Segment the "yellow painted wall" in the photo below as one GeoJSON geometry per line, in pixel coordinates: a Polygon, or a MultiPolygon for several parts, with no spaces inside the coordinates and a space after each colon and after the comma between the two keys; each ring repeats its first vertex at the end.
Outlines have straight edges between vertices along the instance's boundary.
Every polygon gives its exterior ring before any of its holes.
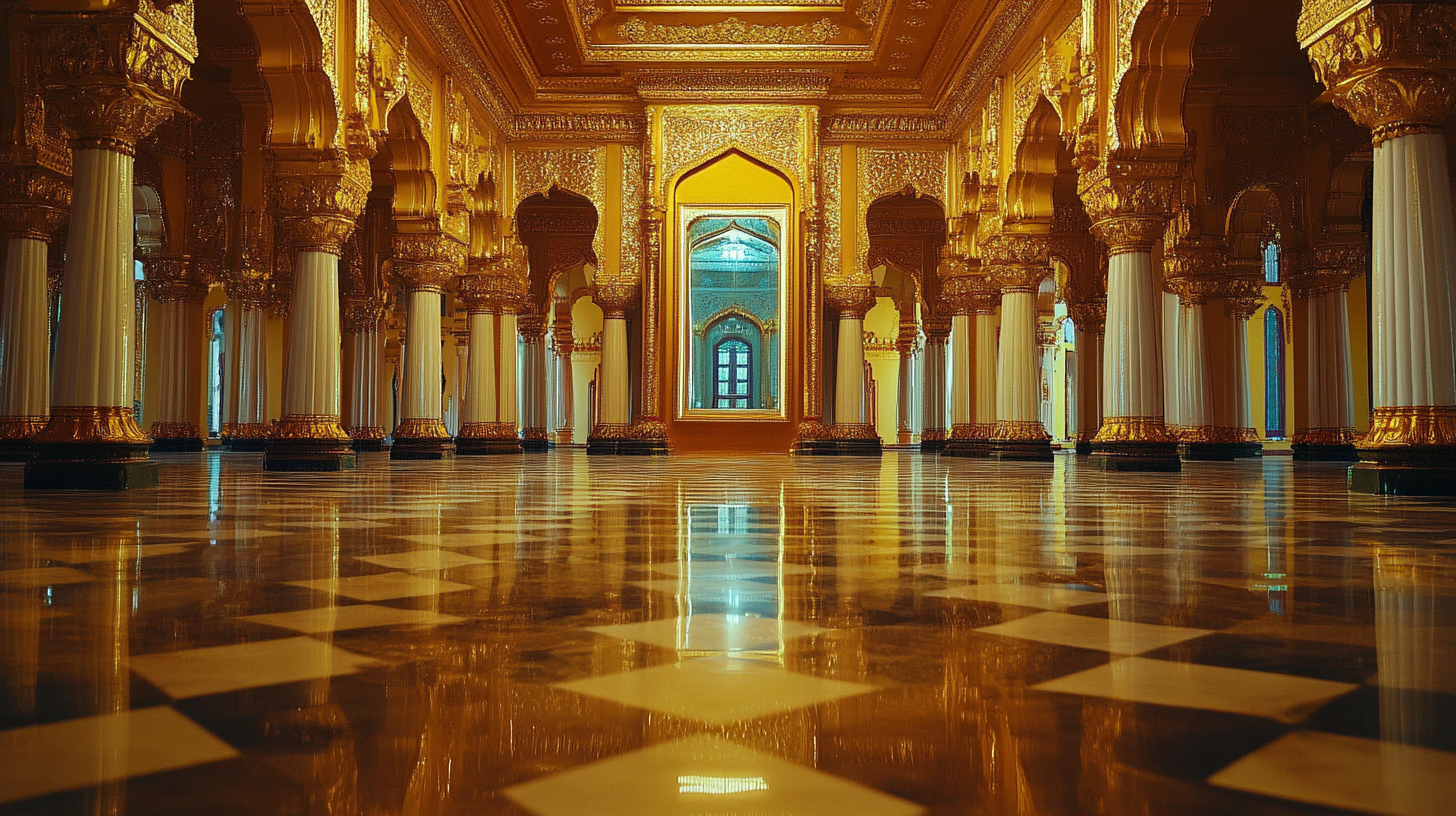
{"type": "MultiPolygon", "coordinates": [[[[875,353],[867,356],[876,384],[876,405],[869,406],[871,415],[883,444],[893,444],[897,441],[899,354],[875,353]]],[[[899,331],[900,314],[891,298],[879,297],[875,306],[865,315],[864,330],[881,342],[897,340],[899,331]]]]}
{"type": "MultiPolygon", "coordinates": [[[[572,364],[573,382],[573,444],[585,445],[591,429],[591,383],[596,374],[600,361],[600,354],[595,354],[590,360],[574,359],[572,364]]],[[[585,342],[601,332],[603,321],[603,311],[588,297],[582,297],[573,304],[572,313],[573,336],[577,339],[585,342]]]]}

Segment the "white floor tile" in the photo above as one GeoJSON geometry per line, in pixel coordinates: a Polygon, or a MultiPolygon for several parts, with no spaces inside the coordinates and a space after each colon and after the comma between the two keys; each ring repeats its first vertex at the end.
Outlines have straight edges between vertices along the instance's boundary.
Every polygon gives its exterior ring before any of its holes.
{"type": "Polygon", "coordinates": [[[1097,592],[1067,589],[1060,587],[1048,587],[1013,584],[983,584],[952,588],[926,593],[921,597],[934,597],[958,599],[1052,610],[1061,610],[1080,606],[1107,602],[1110,596],[1097,592]]]}
{"type": "Polygon", "coordinates": [[[1033,686],[1037,690],[1110,698],[1150,704],[1210,710],[1270,718],[1286,722],[1298,722],[1329,700],[1355,689],[1356,685],[1289,675],[1131,657],[1033,686]]]}
{"type": "Polygon", "coordinates": [[[469,585],[395,572],[381,574],[332,579],[286,582],[290,585],[312,589],[366,602],[442,594],[448,592],[475,589],[469,585]]]}
{"type": "Polygon", "coordinates": [[[976,630],[983,633],[1076,647],[1102,650],[1117,654],[1135,655],[1209,634],[1208,630],[1103,619],[1057,612],[1044,612],[976,630]]]}
{"type": "Polygon", "coordinates": [[[306,636],[233,645],[136,656],[130,657],[130,669],[175,699],[233,691],[241,689],[350,674],[379,661],[336,648],[306,636]]]}
{"type": "Polygon", "coordinates": [[[0,732],[0,804],[122,779],[229,759],[239,755],[232,747],[170,707],[162,706],[18,728],[0,732]]]}
{"type": "Polygon", "coordinates": [[[773,757],[713,736],[699,735],[645,748],[505,789],[507,797],[539,816],[693,816],[713,814],[790,814],[794,816],[914,816],[924,811],[918,805],[851,782],[773,757]]]}
{"type": "Polygon", "coordinates": [[[1456,754],[1431,749],[1320,732],[1296,731],[1244,757],[1208,779],[1211,784],[1257,794],[1324,806],[1399,816],[1448,816],[1456,812],[1456,754]]]}
{"type": "Polygon", "coordinates": [[[686,652],[725,652],[775,650],[790,639],[816,634],[825,630],[807,624],[770,618],[719,614],[700,614],[641,623],[590,627],[589,631],[621,639],[647,643],[686,652]]]}

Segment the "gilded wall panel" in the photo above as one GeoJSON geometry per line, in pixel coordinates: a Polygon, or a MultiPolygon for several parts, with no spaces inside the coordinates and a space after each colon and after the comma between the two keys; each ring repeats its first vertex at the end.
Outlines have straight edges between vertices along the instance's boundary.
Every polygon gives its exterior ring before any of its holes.
{"type": "MultiPolygon", "coordinates": [[[[536,193],[547,195],[553,187],[587,198],[596,209],[599,219],[606,214],[606,148],[602,146],[581,147],[521,148],[513,151],[515,204],[512,210],[527,198],[536,193]]],[[[603,229],[600,222],[593,238],[593,249],[599,261],[604,257],[603,229]]]]}
{"type": "Polygon", "coordinates": [[[906,149],[859,147],[856,154],[857,176],[856,182],[857,196],[856,228],[858,237],[856,274],[868,274],[869,240],[867,218],[868,209],[877,199],[911,189],[918,195],[931,197],[945,207],[949,199],[947,193],[949,148],[921,149],[906,149]]]}
{"type": "Polygon", "coordinates": [[[662,113],[660,160],[663,198],[678,175],[731,149],[737,149],[773,166],[794,179],[801,197],[807,194],[807,152],[805,135],[808,112],[802,107],[763,105],[738,105],[734,106],[667,106],[662,113]]]}
{"type": "Polygon", "coordinates": [[[634,145],[622,147],[621,210],[621,254],[618,273],[625,279],[640,281],[642,274],[642,238],[640,222],[642,198],[643,161],[641,148],[634,145]]]}
{"type": "Polygon", "coordinates": [[[842,278],[842,214],[841,210],[842,160],[841,146],[831,145],[822,150],[821,165],[822,178],[820,188],[823,192],[823,255],[822,266],[824,277],[842,278]]]}

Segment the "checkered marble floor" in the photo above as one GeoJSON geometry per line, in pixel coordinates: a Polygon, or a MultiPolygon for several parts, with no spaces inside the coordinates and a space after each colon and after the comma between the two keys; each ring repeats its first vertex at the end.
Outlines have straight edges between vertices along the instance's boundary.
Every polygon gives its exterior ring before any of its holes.
{"type": "Polygon", "coordinates": [[[1047,466],[887,454],[881,461],[750,457],[594,458],[562,452],[428,464],[365,454],[352,474],[263,474],[255,454],[165,455],[159,489],[122,495],[24,493],[19,466],[0,466],[0,814],[641,814],[993,814],[1452,814],[1456,806],[1456,502],[1350,496],[1340,467],[1289,462],[1188,463],[1182,475],[1105,474],[1068,455],[1047,466]]]}

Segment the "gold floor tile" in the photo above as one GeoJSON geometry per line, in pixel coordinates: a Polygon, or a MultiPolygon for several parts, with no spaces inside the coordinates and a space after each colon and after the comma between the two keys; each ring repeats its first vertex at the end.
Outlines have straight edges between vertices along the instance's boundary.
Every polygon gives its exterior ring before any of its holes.
{"type": "Polygon", "coordinates": [[[495,533],[478,533],[420,534],[397,536],[401,540],[431,548],[469,549],[477,547],[498,546],[505,544],[514,545],[518,539],[515,535],[507,535],[495,533]]]}
{"type": "Polygon", "coordinates": [[[331,579],[285,582],[290,585],[312,589],[366,602],[442,594],[448,592],[475,589],[470,585],[394,572],[382,574],[331,579]]]}
{"type": "Polygon", "coordinates": [[[557,688],[685,718],[717,724],[725,724],[792,710],[872,691],[875,687],[863,684],[825,679],[798,673],[757,661],[732,658],[705,657],[686,660],[667,665],[556,684],[557,688]]]}
{"type": "Polygon", "coordinates": [[[0,732],[0,804],[122,779],[229,759],[239,755],[236,750],[172,708],[162,706],[18,728],[0,732]]]}
{"type": "Polygon", "coordinates": [[[1062,610],[1075,607],[1106,602],[1110,596],[1097,592],[1016,584],[984,584],[979,584],[924,593],[923,597],[946,598],[1055,610],[1062,610]]]}
{"type": "Polygon", "coordinates": [[[989,582],[1010,581],[1022,576],[1040,571],[1033,567],[991,563],[948,562],[948,563],[915,566],[914,572],[918,575],[927,575],[942,578],[949,581],[984,581],[989,582]]]}
{"type": "Polygon", "coordinates": [[[242,689],[349,674],[378,663],[373,659],[354,654],[307,637],[281,639],[130,657],[130,669],[175,699],[179,699],[242,689]]]}
{"type": "Polygon", "coordinates": [[[982,628],[976,631],[984,633],[1069,646],[1106,651],[1116,654],[1134,655],[1209,634],[1208,630],[1113,620],[1054,612],[1043,612],[1015,620],[982,628]]]}
{"type": "Polygon", "coordinates": [[[165,544],[131,545],[116,547],[88,547],[84,546],[39,548],[36,552],[39,557],[68,564],[79,564],[127,561],[144,558],[192,552],[198,546],[194,542],[180,544],[165,544]]]}
{"type": "Polygon", "coordinates": [[[1456,754],[1427,748],[1319,732],[1302,731],[1291,733],[1243,758],[1209,778],[1211,784],[1257,794],[1324,806],[1397,816],[1448,816],[1456,812],[1456,754]]]}
{"type": "Polygon", "coordinates": [[[790,639],[817,634],[826,630],[806,624],[772,618],[719,614],[699,614],[641,623],[591,627],[587,630],[616,638],[652,644],[681,651],[702,652],[725,652],[775,650],[790,639]]]}
{"type": "Polygon", "coordinates": [[[1326,702],[1358,687],[1353,684],[1248,670],[1129,657],[1115,660],[1108,664],[1038,684],[1033,689],[1168,706],[1219,711],[1269,718],[1285,722],[1298,722],[1326,702]]]}
{"type": "Polygon", "coordinates": [[[1131,545],[1121,545],[1109,543],[1105,545],[1078,545],[1066,547],[1065,551],[1074,553],[1102,555],[1106,558],[1112,558],[1142,556],[1176,556],[1186,554],[1190,551],[1171,547],[1166,548],[1131,545]]]}
{"type": "Polygon", "coordinates": [[[914,816],[924,809],[905,800],[708,735],[698,735],[646,748],[505,789],[507,797],[539,816],[691,816],[715,814],[792,814],[796,816],[914,816]]]}
{"type": "Polygon", "coordinates": [[[392,554],[371,556],[358,556],[357,560],[392,569],[415,571],[439,571],[458,566],[491,563],[484,559],[440,549],[425,549],[392,554]]]}
{"type": "Polygon", "coordinates": [[[430,626],[460,622],[466,619],[427,610],[400,609],[369,604],[352,604],[340,606],[246,616],[238,619],[310,634],[386,626],[430,626]]]}
{"type": "Polygon", "coordinates": [[[95,581],[94,577],[84,571],[63,567],[34,567],[0,571],[0,588],[11,589],[32,589],[41,587],[95,581]]]}
{"type": "Polygon", "coordinates": [[[224,541],[247,540],[283,536],[289,534],[281,531],[252,528],[241,529],[229,528],[178,531],[150,531],[145,534],[147,538],[157,538],[168,539],[179,538],[197,541],[224,541]]]}

